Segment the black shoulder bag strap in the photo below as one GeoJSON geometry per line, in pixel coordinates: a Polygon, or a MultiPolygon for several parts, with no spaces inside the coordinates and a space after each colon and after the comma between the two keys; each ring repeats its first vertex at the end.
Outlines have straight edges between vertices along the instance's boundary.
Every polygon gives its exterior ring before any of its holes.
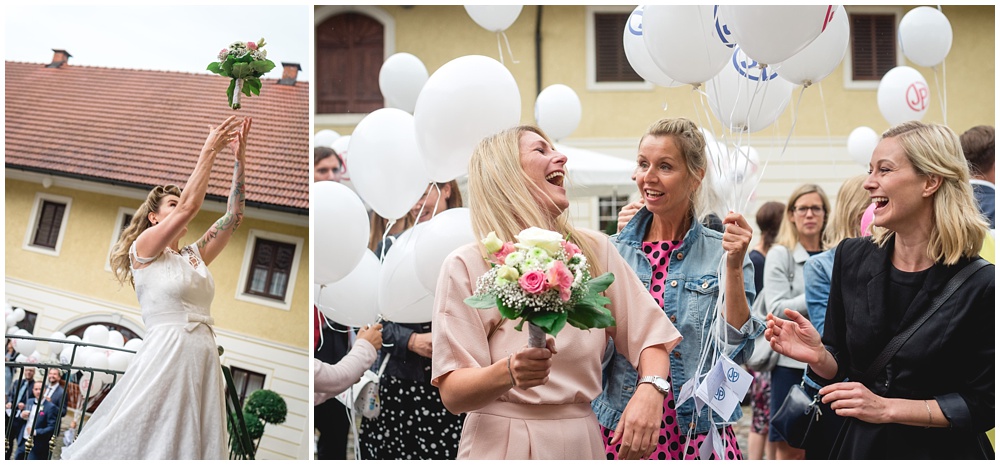
{"type": "Polygon", "coordinates": [[[904,331],[898,334],[891,340],[864,374],[862,380],[875,381],[878,373],[883,370],[889,361],[901,347],[912,335],[923,324],[960,288],[971,275],[990,263],[984,259],[980,257],[971,262],[950,279],[941,293],[932,302],[927,311],[904,331]]]}

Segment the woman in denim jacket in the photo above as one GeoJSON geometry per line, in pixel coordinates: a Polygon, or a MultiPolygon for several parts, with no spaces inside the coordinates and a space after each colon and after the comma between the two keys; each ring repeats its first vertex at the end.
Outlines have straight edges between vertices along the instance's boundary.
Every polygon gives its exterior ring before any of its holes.
{"type": "MultiPolygon", "coordinates": [[[[612,242],[684,337],[670,355],[669,391],[666,396],[658,446],[648,458],[657,459],[696,457],[713,424],[736,421],[743,413],[738,408],[730,418],[721,418],[706,407],[695,413],[695,400],[691,399],[679,405],[674,404],[683,386],[693,376],[706,374],[712,365],[699,367],[699,361],[708,346],[718,344],[735,363],[742,363],[753,351],[752,340],[763,332],[763,322],[750,316],[749,304],[755,295],[753,266],[746,254],[753,230],[741,215],[731,213],[724,218],[725,234],[710,230],[695,219],[705,193],[701,189],[707,169],[706,142],[696,125],[683,117],[655,122],[640,141],[636,181],[645,203],[612,242]],[[726,313],[713,316],[719,296],[719,267],[725,255],[726,313]],[[719,341],[711,338],[713,324],[722,324],[723,317],[726,321],[719,341]]],[[[615,353],[603,372],[603,393],[591,404],[602,426],[608,458],[617,458],[617,450],[611,439],[620,417],[638,382],[636,370],[621,356],[615,353]]],[[[732,426],[725,426],[718,431],[723,438],[724,458],[712,454],[713,459],[742,459],[732,426]]]]}

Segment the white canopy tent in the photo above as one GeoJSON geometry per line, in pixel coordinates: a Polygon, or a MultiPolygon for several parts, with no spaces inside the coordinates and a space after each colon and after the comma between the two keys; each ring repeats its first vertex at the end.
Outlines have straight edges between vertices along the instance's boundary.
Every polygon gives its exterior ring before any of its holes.
{"type": "Polygon", "coordinates": [[[635,168],[635,162],[594,151],[555,143],[554,148],[567,157],[566,167],[568,175],[567,191],[570,196],[575,197],[624,195],[630,194],[636,190],[636,184],[631,178],[635,168]]]}

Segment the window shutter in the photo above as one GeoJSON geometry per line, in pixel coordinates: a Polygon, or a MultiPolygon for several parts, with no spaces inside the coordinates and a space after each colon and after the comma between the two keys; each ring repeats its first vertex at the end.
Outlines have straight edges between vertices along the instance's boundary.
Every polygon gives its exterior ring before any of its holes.
{"type": "Polygon", "coordinates": [[[884,74],[896,66],[897,62],[896,49],[896,26],[895,16],[890,14],[850,14],[852,41],[852,80],[880,80],[884,74]]]}
{"type": "Polygon", "coordinates": [[[367,113],[383,107],[383,98],[377,82],[384,55],[384,27],[376,20],[365,15],[354,13],[344,13],[329,18],[316,27],[315,35],[316,45],[316,110],[318,114],[335,113],[367,113]]]}
{"type": "Polygon", "coordinates": [[[595,57],[595,78],[597,82],[643,82],[642,78],[633,70],[626,57],[622,39],[624,28],[627,23],[630,13],[595,13],[594,17],[595,57]]]}
{"type": "Polygon", "coordinates": [[[33,240],[33,244],[39,246],[55,249],[57,242],[66,205],[48,201],[43,201],[35,236],[33,240]]]}

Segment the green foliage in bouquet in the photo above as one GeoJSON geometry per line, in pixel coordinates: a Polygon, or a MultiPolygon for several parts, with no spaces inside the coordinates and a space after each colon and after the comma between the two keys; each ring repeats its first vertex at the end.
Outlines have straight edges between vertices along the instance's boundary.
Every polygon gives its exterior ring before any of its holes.
{"type": "Polygon", "coordinates": [[[248,96],[259,95],[262,85],[260,77],[273,69],[276,65],[270,60],[266,59],[265,41],[262,37],[258,42],[235,42],[219,52],[218,61],[214,61],[208,65],[207,70],[225,77],[231,78],[231,82],[227,90],[227,95],[230,106],[234,109],[240,109],[240,94],[248,96]]]}

